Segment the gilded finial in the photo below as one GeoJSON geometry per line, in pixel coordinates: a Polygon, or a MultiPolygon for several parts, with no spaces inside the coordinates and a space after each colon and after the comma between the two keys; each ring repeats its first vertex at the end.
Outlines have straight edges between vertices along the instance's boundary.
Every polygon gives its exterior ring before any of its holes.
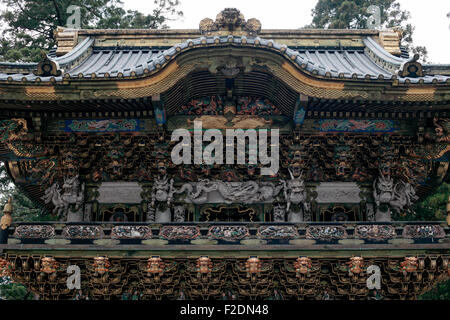
{"type": "Polygon", "coordinates": [[[13,211],[12,199],[11,196],[8,200],[7,204],[4,207],[3,212],[4,214],[1,219],[0,224],[1,229],[4,230],[8,228],[11,225],[12,221],[12,217],[11,215],[13,211]]]}

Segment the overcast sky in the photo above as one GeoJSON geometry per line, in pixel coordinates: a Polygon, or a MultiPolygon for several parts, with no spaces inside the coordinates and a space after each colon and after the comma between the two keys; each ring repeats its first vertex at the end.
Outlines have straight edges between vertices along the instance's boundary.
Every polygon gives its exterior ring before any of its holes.
{"type": "MultiPolygon", "coordinates": [[[[255,18],[260,20],[263,28],[272,29],[296,29],[312,22],[311,11],[318,0],[277,0],[273,1],[261,0],[180,0],[181,4],[180,8],[184,13],[184,18],[169,23],[170,28],[198,28],[200,20],[206,17],[214,19],[218,12],[228,7],[233,7],[239,9],[246,19],[255,18]]],[[[410,11],[412,24],[416,27],[414,38],[415,45],[425,45],[429,52],[429,63],[441,63],[450,64],[450,20],[446,15],[450,10],[450,0],[399,0],[402,8],[410,11]]],[[[153,6],[153,0],[122,0],[126,8],[138,10],[144,13],[151,13],[153,6]]]]}

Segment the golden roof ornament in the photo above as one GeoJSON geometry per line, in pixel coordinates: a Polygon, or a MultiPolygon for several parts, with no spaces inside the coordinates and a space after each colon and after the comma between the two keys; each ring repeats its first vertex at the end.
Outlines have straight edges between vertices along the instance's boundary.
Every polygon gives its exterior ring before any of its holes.
{"type": "Polygon", "coordinates": [[[256,36],[261,29],[261,24],[258,19],[252,18],[246,21],[243,14],[239,10],[235,8],[226,8],[217,15],[215,21],[209,18],[204,18],[200,23],[199,28],[202,34],[209,36],[219,34],[217,35],[230,34],[256,36]]]}
{"type": "Polygon", "coordinates": [[[397,74],[401,77],[410,77],[414,78],[419,77],[423,77],[424,75],[422,64],[418,62],[419,58],[420,58],[419,54],[414,54],[414,56],[409,60],[401,65],[400,69],[397,74]]]}
{"type": "Polygon", "coordinates": [[[4,206],[4,210],[3,211],[4,215],[2,217],[0,222],[0,226],[2,230],[5,230],[11,225],[12,221],[12,217],[11,215],[13,211],[12,199],[11,196],[8,200],[7,204],[4,206]]]}
{"type": "Polygon", "coordinates": [[[38,63],[37,67],[38,68],[32,72],[36,76],[46,77],[55,76],[61,76],[62,74],[62,70],[60,70],[59,65],[58,63],[52,60],[47,56],[45,52],[41,52],[42,58],[42,60],[38,63]]]}

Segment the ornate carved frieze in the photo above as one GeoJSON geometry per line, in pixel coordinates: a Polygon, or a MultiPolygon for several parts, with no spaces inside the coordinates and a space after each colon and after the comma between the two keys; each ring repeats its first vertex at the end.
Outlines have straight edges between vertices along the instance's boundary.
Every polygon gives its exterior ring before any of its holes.
{"type": "Polygon", "coordinates": [[[194,226],[164,226],[160,229],[159,236],[159,237],[164,239],[171,240],[184,240],[193,239],[197,238],[200,234],[200,230],[198,227],[194,226]]]}
{"type": "Polygon", "coordinates": [[[228,241],[237,241],[245,238],[249,236],[249,230],[247,227],[243,226],[214,226],[209,229],[208,233],[208,237],[215,239],[218,239],[228,241]]]}
{"type": "Polygon", "coordinates": [[[299,237],[299,234],[296,227],[294,226],[277,226],[271,225],[273,226],[262,226],[258,228],[257,234],[258,238],[265,239],[276,240],[293,239],[299,237]]]}
{"type": "Polygon", "coordinates": [[[104,119],[100,120],[65,120],[64,125],[64,132],[92,132],[96,133],[103,132],[135,132],[140,131],[140,119],[104,119]]]}
{"type": "Polygon", "coordinates": [[[42,239],[46,239],[55,237],[55,229],[50,225],[20,225],[15,228],[14,237],[19,238],[25,239],[30,238],[42,239]]]}
{"type": "Polygon", "coordinates": [[[111,238],[116,239],[145,239],[152,238],[153,234],[152,235],[152,231],[149,227],[145,226],[128,226],[120,225],[112,228],[111,233],[111,238]]]}
{"type": "Polygon", "coordinates": [[[311,226],[307,227],[306,232],[306,239],[327,240],[343,239],[348,236],[346,231],[344,227],[340,226],[334,226],[332,225],[328,226],[325,225],[321,226],[311,226]]]}
{"type": "Polygon", "coordinates": [[[278,185],[273,182],[255,181],[235,182],[217,181],[219,180],[210,181],[206,179],[198,182],[192,182],[184,184],[181,188],[175,191],[177,194],[186,193],[186,202],[189,202],[197,204],[208,203],[242,203],[249,204],[257,202],[271,202],[277,196],[281,189],[281,185],[278,185]]]}
{"type": "Polygon", "coordinates": [[[404,227],[402,236],[406,238],[412,238],[416,239],[423,238],[437,238],[435,239],[444,238],[445,236],[445,232],[443,228],[439,225],[408,225],[404,227]]]}
{"type": "Polygon", "coordinates": [[[375,224],[373,225],[357,225],[354,232],[356,237],[364,239],[379,240],[384,240],[389,239],[397,237],[396,236],[395,228],[390,225],[381,225],[375,224]]]}
{"type": "Polygon", "coordinates": [[[371,133],[380,132],[391,132],[395,131],[398,125],[395,121],[391,120],[377,120],[373,119],[367,120],[358,120],[336,119],[326,119],[322,120],[317,120],[315,124],[318,130],[322,132],[367,132],[371,133]]]}
{"type": "Polygon", "coordinates": [[[63,237],[69,239],[99,239],[103,237],[104,233],[102,227],[98,226],[82,225],[70,225],[63,228],[62,235],[63,237]]]}

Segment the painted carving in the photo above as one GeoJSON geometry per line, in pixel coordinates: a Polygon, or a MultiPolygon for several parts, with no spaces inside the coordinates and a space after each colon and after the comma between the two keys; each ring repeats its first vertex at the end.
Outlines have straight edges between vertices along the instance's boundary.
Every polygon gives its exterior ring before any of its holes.
{"type": "Polygon", "coordinates": [[[104,235],[102,228],[99,226],[79,225],[76,225],[72,226],[68,226],[64,227],[62,234],[63,237],[69,239],[98,239],[103,237],[104,235]]]}
{"type": "Polygon", "coordinates": [[[100,256],[96,257],[94,257],[94,261],[93,265],[92,265],[96,274],[98,274],[102,275],[108,272],[109,272],[111,265],[108,257],[100,256]]]}
{"type": "Polygon", "coordinates": [[[154,206],[156,201],[161,202],[166,202],[169,206],[173,198],[173,195],[175,191],[173,185],[173,179],[169,179],[168,175],[158,175],[155,179],[151,194],[151,205],[154,206]]]}
{"type": "Polygon", "coordinates": [[[205,179],[198,182],[192,182],[184,184],[180,189],[175,192],[179,194],[186,192],[186,199],[190,202],[197,204],[200,204],[209,202],[208,195],[215,190],[222,197],[221,202],[227,203],[229,204],[238,202],[248,204],[259,202],[267,202],[272,201],[275,196],[280,192],[282,186],[278,186],[271,182],[260,182],[252,181],[238,182],[210,181],[205,179]]]}
{"type": "Polygon", "coordinates": [[[200,230],[198,227],[194,226],[163,226],[160,230],[159,235],[161,238],[169,240],[183,240],[194,239],[200,235],[200,230]]]}
{"type": "Polygon", "coordinates": [[[297,177],[295,177],[289,168],[289,174],[290,172],[291,179],[286,182],[285,180],[280,180],[283,184],[284,188],[284,197],[287,203],[286,211],[289,212],[291,204],[302,204],[304,211],[309,211],[310,209],[309,203],[307,201],[307,195],[305,187],[304,181],[301,174],[297,177]]]}
{"type": "Polygon", "coordinates": [[[378,207],[382,204],[388,204],[395,210],[399,212],[406,208],[412,206],[413,202],[418,199],[415,192],[415,188],[408,182],[401,181],[394,184],[394,181],[390,174],[384,175],[380,170],[380,174],[377,180],[374,181],[373,186],[374,189],[373,194],[376,203],[378,207]]]}
{"type": "Polygon", "coordinates": [[[209,237],[213,239],[218,239],[228,241],[237,241],[245,238],[249,236],[249,231],[247,227],[243,226],[214,226],[209,229],[208,236],[209,237]]]}
{"type": "Polygon", "coordinates": [[[140,129],[139,123],[140,125],[139,119],[105,119],[101,120],[66,120],[64,130],[67,132],[120,132],[139,131],[140,129]]]}
{"type": "Polygon", "coordinates": [[[185,220],[185,210],[184,206],[175,206],[174,209],[174,217],[173,222],[184,222],[185,220]]]}
{"type": "Polygon", "coordinates": [[[54,207],[53,213],[59,217],[61,221],[66,221],[69,213],[70,206],[73,205],[74,207],[73,211],[75,212],[79,210],[84,200],[84,183],[81,185],[79,179],[77,174],[76,176],[64,178],[64,181],[62,189],[59,187],[59,183],[57,181],[45,190],[45,194],[42,198],[46,204],[52,203],[54,207]]]}
{"type": "Polygon", "coordinates": [[[343,239],[347,237],[347,233],[344,227],[340,226],[309,226],[306,231],[306,238],[308,239],[325,240],[330,240],[343,239]]]}
{"type": "MultiPolygon", "coordinates": [[[[250,97],[240,97],[231,102],[233,109],[232,113],[236,116],[243,115],[251,116],[249,115],[281,115],[281,111],[276,106],[266,99],[250,97]]],[[[192,100],[187,104],[181,107],[181,114],[188,115],[208,115],[212,116],[225,115],[226,113],[227,103],[229,103],[225,97],[217,96],[212,96],[192,100]]]]}
{"type": "Polygon", "coordinates": [[[42,145],[38,144],[34,140],[34,136],[29,132],[27,122],[25,119],[19,118],[18,119],[0,120],[0,142],[4,143],[16,156],[21,157],[36,157],[44,155],[46,153],[46,149],[42,145]]]}
{"type": "Polygon", "coordinates": [[[443,228],[439,225],[408,225],[404,227],[403,232],[403,237],[408,238],[437,238],[435,239],[445,238],[445,232],[443,228]]]}
{"type": "Polygon", "coordinates": [[[299,235],[296,227],[292,226],[262,226],[258,228],[257,235],[259,239],[281,240],[297,238],[299,237],[299,235]]]}
{"type": "Polygon", "coordinates": [[[127,226],[119,225],[121,226],[116,226],[112,228],[111,233],[111,238],[116,239],[145,239],[152,238],[152,232],[150,228],[146,226],[127,226]]]}
{"type": "Polygon", "coordinates": [[[384,240],[388,239],[395,238],[396,236],[395,228],[390,225],[359,225],[355,227],[355,236],[365,239],[378,240],[384,240]]]}
{"type": "Polygon", "coordinates": [[[293,264],[294,269],[295,269],[297,279],[298,278],[311,277],[311,273],[318,270],[317,266],[315,267],[313,266],[312,261],[309,257],[299,257],[293,264]]]}
{"type": "Polygon", "coordinates": [[[46,239],[55,237],[55,230],[52,226],[48,225],[20,225],[15,228],[14,237],[23,239],[26,238],[33,238],[46,239]]]}
{"type": "Polygon", "coordinates": [[[346,120],[328,119],[323,120],[317,120],[317,127],[320,131],[325,132],[393,132],[395,129],[395,122],[391,120],[358,120],[350,119],[346,120]]]}
{"type": "Polygon", "coordinates": [[[56,272],[58,268],[58,262],[52,257],[43,257],[41,260],[41,266],[40,271],[47,274],[52,274],[56,272]]]}
{"type": "Polygon", "coordinates": [[[7,277],[11,275],[12,267],[10,262],[6,259],[0,257],[0,277],[7,277]]]}
{"type": "Polygon", "coordinates": [[[286,220],[286,214],[284,206],[280,205],[276,205],[273,209],[273,221],[276,222],[285,222],[286,220]]]}

